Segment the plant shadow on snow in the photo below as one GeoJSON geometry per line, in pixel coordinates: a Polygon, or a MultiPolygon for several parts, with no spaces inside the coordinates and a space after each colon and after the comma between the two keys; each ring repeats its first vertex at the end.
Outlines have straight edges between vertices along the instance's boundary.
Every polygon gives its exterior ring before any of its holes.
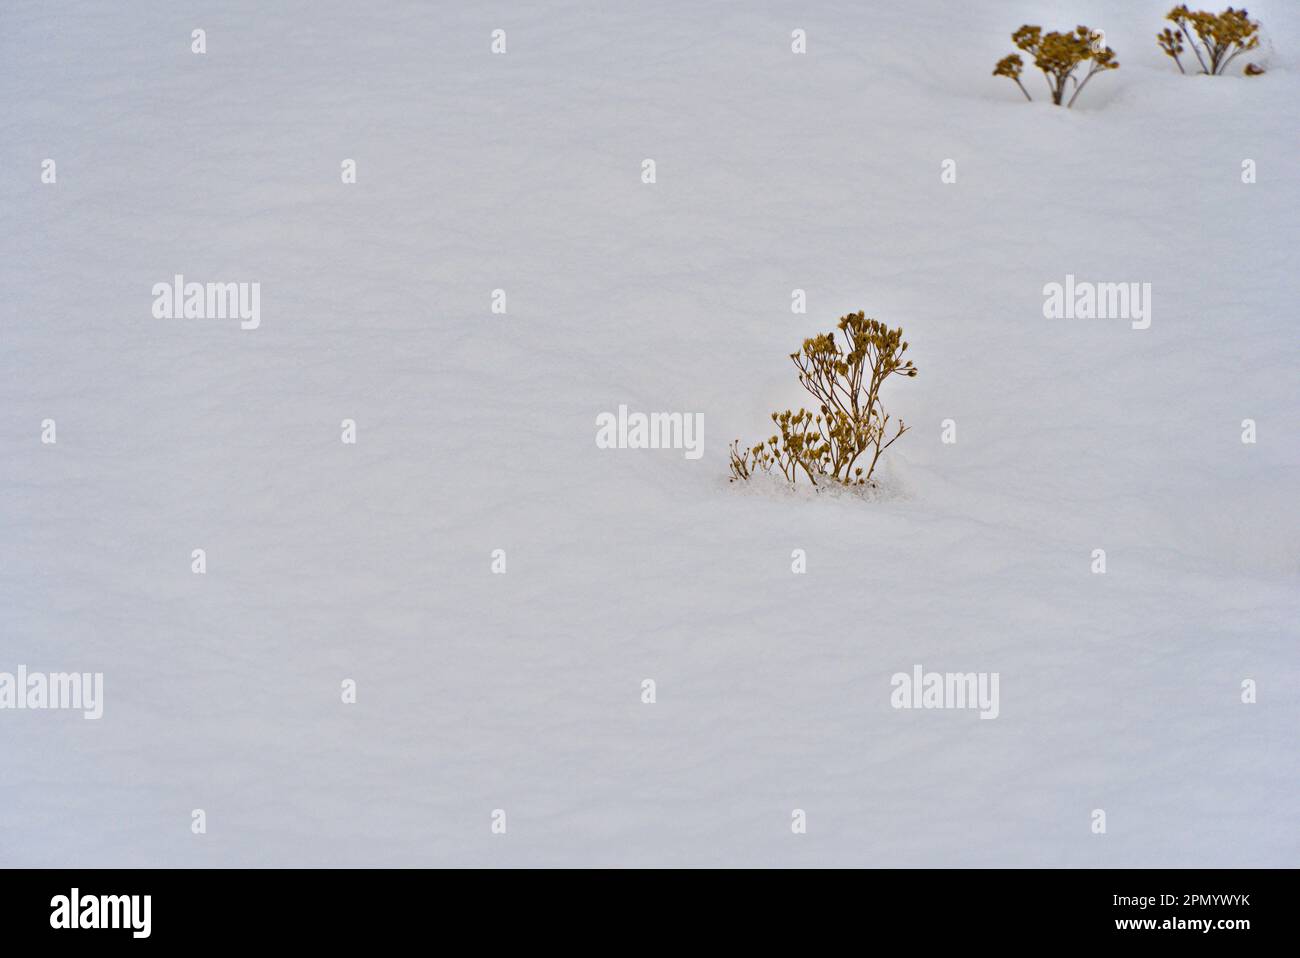
{"type": "Polygon", "coordinates": [[[792,485],[776,474],[759,474],[744,482],[718,481],[731,493],[754,499],[784,502],[835,502],[847,504],[899,502],[910,501],[915,498],[915,491],[896,472],[891,462],[884,462],[880,475],[873,478],[871,484],[855,485],[829,482],[814,486],[804,483],[792,485]]]}

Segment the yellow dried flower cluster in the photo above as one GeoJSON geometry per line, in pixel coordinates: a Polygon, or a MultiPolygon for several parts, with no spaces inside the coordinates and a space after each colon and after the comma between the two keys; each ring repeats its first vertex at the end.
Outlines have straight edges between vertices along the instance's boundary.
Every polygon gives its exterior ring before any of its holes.
{"type": "MultiPolygon", "coordinates": [[[[1071,106],[1089,80],[1097,73],[1119,68],[1114,51],[1104,45],[1102,34],[1080,24],[1073,32],[1044,32],[1040,26],[1024,25],[1011,35],[1015,45],[1033,58],[1034,65],[1044,74],[1053,104],[1060,105],[1070,84],[1073,84],[1073,93],[1066,105],[1071,106]],[[1089,66],[1081,81],[1075,74],[1085,63],[1089,66]]],[[[992,74],[996,76],[1006,76],[1014,81],[1028,100],[1033,99],[1020,81],[1024,60],[1017,54],[1011,54],[999,61],[992,74]]]]}
{"type": "MultiPolygon", "coordinates": [[[[1230,7],[1218,14],[1202,11],[1192,11],[1184,4],[1170,10],[1165,19],[1174,23],[1178,29],[1166,28],[1155,37],[1161,49],[1176,62],[1181,72],[1186,73],[1179,55],[1189,46],[1196,57],[1201,73],[1208,75],[1222,75],[1232,61],[1243,53],[1257,48],[1259,44],[1259,23],[1250,20],[1246,9],[1236,10],[1230,7]]],[[[1248,75],[1259,75],[1265,71],[1253,64],[1248,64],[1243,72],[1248,75]]]]}
{"type": "Polygon", "coordinates": [[[803,408],[771,413],[779,433],[744,450],[736,439],[730,447],[731,481],[746,480],[760,472],[779,471],[789,483],[796,484],[802,474],[814,487],[828,482],[850,485],[874,484],[872,477],[882,453],[908,429],[900,419],[892,437],[886,436],[890,417],[883,408],[879,393],[886,378],[894,374],[913,378],[918,371],[911,361],[902,359],[909,343],[902,340],[902,328],[892,329],[860,312],[842,317],[837,325],[848,345],[843,349],[832,331],[805,340],[800,351],[790,354],[802,385],[817,402],[816,412],[803,408]]]}

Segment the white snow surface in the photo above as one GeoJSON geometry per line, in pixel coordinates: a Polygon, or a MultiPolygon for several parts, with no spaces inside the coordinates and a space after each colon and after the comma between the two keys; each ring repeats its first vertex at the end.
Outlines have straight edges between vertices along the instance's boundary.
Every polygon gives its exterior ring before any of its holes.
{"type": "Polygon", "coordinates": [[[59,711],[0,711],[0,864],[15,866],[1294,866],[1300,858],[1296,331],[1300,8],[1282,0],[1250,3],[1266,37],[1262,78],[1182,76],[1153,42],[1169,0],[880,3],[9,2],[0,13],[0,320],[0,669],[104,672],[104,718],[59,711]],[[769,411],[804,402],[787,354],[856,309],[905,329],[920,376],[887,385],[886,404],[914,428],[890,450],[883,493],[864,499],[728,485],[726,443],[770,434],[769,411]],[[1092,81],[1072,111],[1034,102],[990,72],[1021,23],[1102,28],[1123,66],[1092,81]],[[1043,286],[1066,278],[1152,284],[1152,324],[1043,318],[1043,286]],[[618,408],[704,413],[705,452],[597,449],[594,417],[618,408]],[[890,707],[892,674],[925,670],[1000,673],[1000,715],[890,707]],[[152,284],[186,280],[261,282],[262,324],[152,317],[152,284]],[[57,160],[57,185],[40,183],[42,159],[57,160]],[[793,288],[807,290],[808,314],[790,312],[793,288]],[[190,53],[192,29],[207,30],[207,54],[190,53]],[[508,314],[490,313],[494,288],[508,292],[508,314]],[[807,30],[808,54],[791,54],[793,29],[807,30]],[[791,550],[807,551],[807,574],[791,574],[791,550]],[[57,421],[57,445],[40,443],[43,419],[57,421]],[[357,160],[357,184],[340,183],[343,159],[357,160]],[[508,573],[491,574],[492,550],[506,549],[508,573]],[[207,575],[191,574],[194,548],[207,550],[207,575]],[[791,834],[793,809],[807,811],[807,835],[791,834]],[[657,183],[641,183],[642,159],[657,161],[657,183]]]}

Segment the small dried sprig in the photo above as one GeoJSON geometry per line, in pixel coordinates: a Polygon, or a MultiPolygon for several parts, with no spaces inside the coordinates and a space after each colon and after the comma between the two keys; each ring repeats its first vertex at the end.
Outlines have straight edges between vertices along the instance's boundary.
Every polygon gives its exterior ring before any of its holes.
{"type": "Polygon", "coordinates": [[[1023,59],[1017,54],[1009,54],[998,62],[993,72],[993,76],[1004,76],[1013,80],[1020,89],[1028,101],[1032,102],[1032,98],[1021,82],[1020,77],[1023,70],[1023,59]]]}

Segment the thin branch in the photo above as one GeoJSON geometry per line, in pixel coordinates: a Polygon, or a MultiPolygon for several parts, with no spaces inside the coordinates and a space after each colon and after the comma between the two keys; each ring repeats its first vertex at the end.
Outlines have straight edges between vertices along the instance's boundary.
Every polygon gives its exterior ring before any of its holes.
{"type": "Polygon", "coordinates": [[[1101,72],[1101,68],[1094,65],[1084,79],[1078,86],[1066,107],[1071,107],[1086,84],[1096,73],[1101,72]]]}
{"type": "Polygon", "coordinates": [[[1193,41],[1191,36],[1183,22],[1178,22],[1178,26],[1183,33],[1197,58],[1201,66],[1203,72],[1208,74],[1209,72],[1201,55],[1196,41],[1193,41]]]}
{"type": "Polygon", "coordinates": [[[1220,69],[1220,76],[1226,73],[1227,68],[1235,58],[1245,51],[1245,47],[1239,47],[1236,51],[1232,53],[1222,65],[1220,69]]]}

